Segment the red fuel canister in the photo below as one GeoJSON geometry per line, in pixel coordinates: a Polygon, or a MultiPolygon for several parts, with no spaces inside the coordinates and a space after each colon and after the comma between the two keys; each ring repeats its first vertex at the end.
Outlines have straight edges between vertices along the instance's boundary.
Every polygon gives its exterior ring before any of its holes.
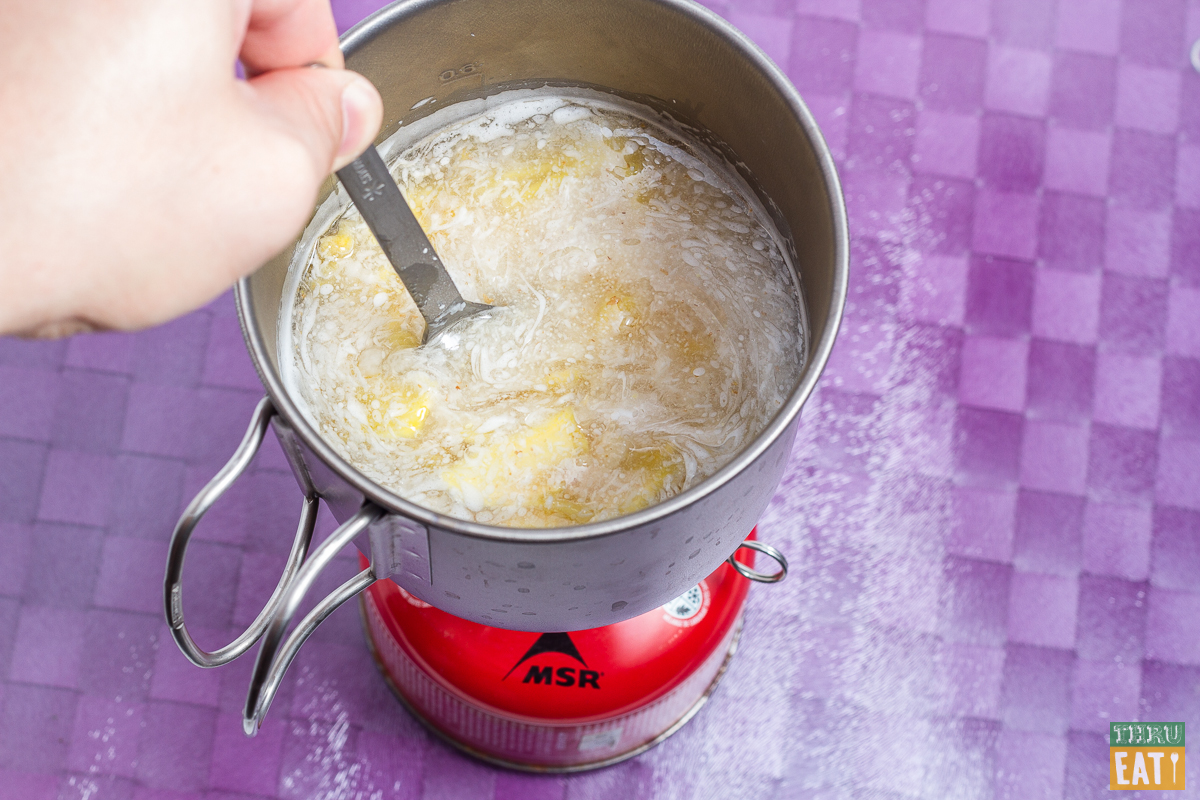
{"type": "MultiPolygon", "coordinates": [[[[478,758],[507,767],[535,771],[575,771],[605,766],[643,752],[682,727],[705,702],[735,650],[749,584],[727,562],[695,586],[663,607],[623,622],[584,631],[535,633],[504,630],[460,619],[416,598],[391,581],[379,581],[364,593],[362,603],[367,634],[376,662],[398,697],[412,713],[446,741],[478,758]]],[[[752,553],[739,549],[737,560],[750,567],[752,553]]]]}

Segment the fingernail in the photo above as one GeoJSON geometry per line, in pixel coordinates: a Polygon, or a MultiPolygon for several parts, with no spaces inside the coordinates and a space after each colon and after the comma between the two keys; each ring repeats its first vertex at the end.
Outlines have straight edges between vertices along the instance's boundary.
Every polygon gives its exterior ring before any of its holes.
{"type": "Polygon", "coordinates": [[[343,126],[341,141],[334,165],[335,171],[356,158],[370,143],[374,130],[369,130],[370,122],[380,101],[374,88],[364,77],[356,76],[343,90],[341,98],[342,102],[343,126]]]}

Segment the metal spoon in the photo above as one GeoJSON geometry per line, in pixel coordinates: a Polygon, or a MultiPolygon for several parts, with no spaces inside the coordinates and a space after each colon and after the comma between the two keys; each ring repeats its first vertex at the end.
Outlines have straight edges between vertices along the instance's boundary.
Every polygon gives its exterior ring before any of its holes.
{"type": "Polygon", "coordinates": [[[415,302],[426,322],[423,343],[429,341],[451,325],[494,306],[464,300],[401,193],[376,148],[371,145],[361,156],[336,173],[404,285],[415,302]]]}

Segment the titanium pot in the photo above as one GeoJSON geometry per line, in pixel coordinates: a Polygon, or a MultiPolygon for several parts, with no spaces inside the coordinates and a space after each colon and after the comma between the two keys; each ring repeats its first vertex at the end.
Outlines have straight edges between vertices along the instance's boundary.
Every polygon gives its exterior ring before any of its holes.
{"type": "MultiPolygon", "coordinates": [[[[651,107],[694,129],[737,167],[774,219],[797,270],[807,314],[806,366],[786,403],[754,441],[709,479],[662,503],[616,519],[559,529],[513,529],[454,519],[414,505],[361,475],[317,435],[281,382],[276,334],[292,247],[239,283],[235,297],[246,343],[267,393],[234,457],[183,513],[172,540],[165,583],[166,612],[175,640],[193,664],[210,667],[229,662],[263,637],[244,717],[248,734],[254,732],[298,647],[326,615],[376,580],[390,578],[414,596],[463,619],[501,628],[539,632],[588,629],[622,621],[658,607],[700,582],[740,547],[778,486],[793,442],[802,405],[813,389],[832,348],[846,295],[848,243],[843,199],[832,159],[811,115],[784,75],[754,44],[714,14],[688,0],[406,0],[379,11],[348,32],[341,41],[348,66],[368,77],[379,89],[386,107],[379,142],[411,122],[451,103],[514,88],[560,85],[599,89],[651,107]],[[305,495],[297,536],[282,579],[256,622],[233,643],[212,653],[199,649],[185,627],[180,582],[185,546],[198,520],[247,466],[271,423],[305,495]],[[351,540],[370,560],[370,567],[318,603],[284,642],[284,632],[319,571],[351,540]],[[341,526],[309,555],[308,548],[319,501],[324,501],[341,526]]],[[[332,178],[321,187],[318,204],[336,188],[332,178]]],[[[762,544],[746,544],[778,557],[762,544]]]]}

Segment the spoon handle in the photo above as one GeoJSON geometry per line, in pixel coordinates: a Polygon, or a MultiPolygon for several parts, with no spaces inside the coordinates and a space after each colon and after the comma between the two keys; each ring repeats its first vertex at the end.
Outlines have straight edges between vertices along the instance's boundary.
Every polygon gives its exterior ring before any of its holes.
{"type": "Polygon", "coordinates": [[[432,336],[449,322],[450,317],[460,315],[466,303],[401,193],[375,146],[370,146],[361,156],[336,173],[419,309],[427,324],[426,337],[432,336]]]}

